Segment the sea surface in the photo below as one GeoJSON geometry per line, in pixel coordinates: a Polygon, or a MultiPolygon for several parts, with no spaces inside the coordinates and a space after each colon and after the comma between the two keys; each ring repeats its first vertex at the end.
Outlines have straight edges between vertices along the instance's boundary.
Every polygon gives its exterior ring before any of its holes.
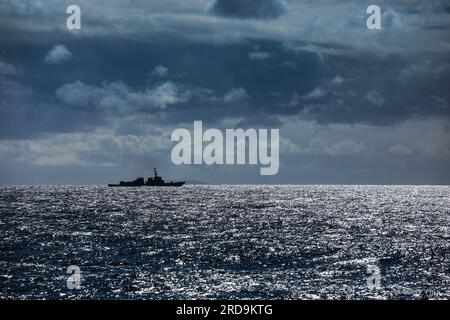
{"type": "Polygon", "coordinates": [[[0,187],[0,299],[7,299],[223,299],[450,299],[450,186],[187,186],[180,188],[109,188],[102,186],[0,187]],[[80,281],[71,282],[74,275],[66,272],[69,266],[79,266],[80,281]],[[69,289],[68,282],[77,284],[75,289],[69,289]]]}

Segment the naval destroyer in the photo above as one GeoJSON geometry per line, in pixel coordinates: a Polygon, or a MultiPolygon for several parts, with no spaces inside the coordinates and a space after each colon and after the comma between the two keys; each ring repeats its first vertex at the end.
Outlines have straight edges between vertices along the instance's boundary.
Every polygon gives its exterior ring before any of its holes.
{"type": "Polygon", "coordinates": [[[185,184],[185,181],[180,181],[172,182],[174,181],[166,182],[158,175],[158,171],[154,167],[154,178],[150,177],[146,180],[142,177],[140,177],[132,181],[122,181],[121,180],[119,184],[108,184],[108,187],[136,187],[153,186],[180,187],[185,184]]]}

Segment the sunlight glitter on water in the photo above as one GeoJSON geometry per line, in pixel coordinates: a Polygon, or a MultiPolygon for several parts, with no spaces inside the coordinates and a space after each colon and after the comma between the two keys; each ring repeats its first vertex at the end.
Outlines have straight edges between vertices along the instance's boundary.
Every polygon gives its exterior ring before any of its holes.
{"type": "Polygon", "coordinates": [[[0,298],[92,298],[181,299],[185,298],[260,299],[365,299],[375,297],[400,299],[435,298],[450,298],[449,242],[450,234],[450,187],[442,186],[188,186],[180,188],[144,188],[130,189],[80,186],[43,187],[4,187],[0,189],[0,228],[2,235],[0,255],[0,298]],[[82,273],[81,290],[68,290],[66,268],[70,265],[80,266],[82,273]],[[381,287],[375,292],[367,286],[367,265],[379,266],[381,287]]]}

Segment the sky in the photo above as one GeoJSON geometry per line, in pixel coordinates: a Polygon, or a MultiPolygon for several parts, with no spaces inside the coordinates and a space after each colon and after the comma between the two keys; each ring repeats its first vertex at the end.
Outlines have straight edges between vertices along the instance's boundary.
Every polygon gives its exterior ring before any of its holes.
{"type": "Polygon", "coordinates": [[[86,1],[34,0],[0,0],[0,184],[105,184],[152,174],[153,167],[157,167],[164,178],[230,184],[450,184],[450,134],[450,4],[444,0],[415,1],[411,0],[370,1],[352,0],[110,0],[86,1]],[[280,170],[276,176],[260,176],[260,166],[250,165],[237,166],[173,165],[170,156],[172,147],[171,134],[176,128],[192,129],[194,120],[202,120],[204,128],[272,128],[280,130],[280,170]],[[382,30],[370,30],[366,28],[367,7],[373,4],[379,5],[382,13],[382,30]],[[66,7],[75,3],[81,7],[81,30],[67,30],[66,7]]]}

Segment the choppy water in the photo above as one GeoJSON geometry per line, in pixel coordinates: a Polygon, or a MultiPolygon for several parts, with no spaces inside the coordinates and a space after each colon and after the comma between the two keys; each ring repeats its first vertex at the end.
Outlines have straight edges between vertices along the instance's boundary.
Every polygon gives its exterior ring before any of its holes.
{"type": "Polygon", "coordinates": [[[432,298],[437,299],[450,298],[450,187],[368,186],[190,186],[179,188],[131,188],[77,187],[9,187],[0,189],[0,298],[57,298],[182,299],[186,298],[315,299],[361,299],[373,297],[403,299],[432,298]],[[80,290],[68,290],[66,269],[70,265],[79,265],[82,273],[80,290]],[[381,287],[377,290],[367,284],[367,268],[379,268],[381,287]]]}

